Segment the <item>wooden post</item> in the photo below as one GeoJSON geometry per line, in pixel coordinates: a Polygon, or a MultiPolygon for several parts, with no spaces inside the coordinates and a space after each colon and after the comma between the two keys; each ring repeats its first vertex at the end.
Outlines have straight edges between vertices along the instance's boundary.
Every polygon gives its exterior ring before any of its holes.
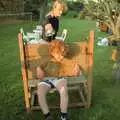
{"type": "Polygon", "coordinates": [[[88,52],[89,56],[88,61],[89,59],[88,64],[88,79],[87,83],[88,89],[87,104],[87,108],[89,108],[91,104],[92,88],[92,80],[93,74],[92,76],[93,72],[92,74],[93,62],[93,54],[94,50],[93,52],[94,46],[94,31],[90,31],[89,36],[89,41],[88,52]]]}
{"type": "Polygon", "coordinates": [[[27,112],[30,112],[30,105],[29,97],[29,93],[28,89],[29,91],[28,86],[28,82],[27,73],[25,61],[25,55],[24,48],[23,37],[22,33],[19,33],[18,35],[18,39],[19,43],[20,53],[21,65],[22,77],[23,81],[24,89],[25,103],[27,112]]]}

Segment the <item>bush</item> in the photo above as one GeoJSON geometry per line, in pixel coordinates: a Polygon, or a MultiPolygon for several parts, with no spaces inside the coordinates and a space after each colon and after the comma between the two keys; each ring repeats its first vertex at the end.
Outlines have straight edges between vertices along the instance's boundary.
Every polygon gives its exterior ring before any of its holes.
{"type": "Polygon", "coordinates": [[[76,11],[81,11],[84,7],[83,3],[82,3],[78,1],[79,2],[67,2],[68,8],[69,10],[76,11]]]}

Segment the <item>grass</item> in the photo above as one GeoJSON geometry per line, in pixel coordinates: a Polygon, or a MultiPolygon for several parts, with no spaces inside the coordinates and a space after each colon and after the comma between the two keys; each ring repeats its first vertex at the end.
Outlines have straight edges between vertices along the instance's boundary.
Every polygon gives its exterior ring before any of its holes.
{"type": "MultiPolygon", "coordinates": [[[[110,58],[111,57],[111,53],[112,47],[100,47],[96,46],[97,38],[98,37],[102,37],[107,36],[107,34],[99,32],[95,29],[95,22],[93,21],[89,21],[73,19],[63,18],[65,19],[61,19],[61,27],[60,32],[63,28],[67,28],[69,32],[68,33],[67,42],[76,41],[80,40],[85,39],[88,37],[88,31],[92,29],[95,31],[95,38],[94,59],[94,71],[93,78],[94,76],[93,86],[92,105],[90,109],[80,108],[69,109],[68,111],[70,119],[71,120],[119,120],[120,118],[120,84],[118,85],[114,84],[114,79],[112,76],[112,69],[113,63],[110,58]]],[[[35,22],[31,23],[23,22],[25,23],[18,22],[20,23],[13,22],[15,23],[8,23],[0,24],[0,79],[0,120],[25,120],[29,119],[36,120],[42,120],[42,114],[39,112],[33,112],[33,118],[27,115],[26,111],[24,109],[24,100],[23,87],[21,77],[21,73],[19,55],[19,51],[17,37],[18,32],[21,26],[22,27],[23,27],[25,31],[29,32],[32,31],[37,23],[35,22]]],[[[58,115],[59,110],[53,110],[53,112],[55,120],[59,119],[58,118],[57,113],[58,115]]]]}

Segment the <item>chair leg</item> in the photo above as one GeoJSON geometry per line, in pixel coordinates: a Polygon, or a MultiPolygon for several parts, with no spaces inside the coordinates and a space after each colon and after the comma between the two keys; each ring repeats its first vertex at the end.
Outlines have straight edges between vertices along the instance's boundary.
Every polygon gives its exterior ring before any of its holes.
{"type": "Polygon", "coordinates": [[[32,94],[31,97],[31,106],[34,106],[35,100],[35,93],[30,93],[32,94]]]}
{"type": "Polygon", "coordinates": [[[86,101],[84,93],[84,85],[85,84],[81,83],[79,88],[79,92],[81,99],[85,106],[86,106],[86,101]]]}
{"type": "Polygon", "coordinates": [[[86,108],[89,108],[91,104],[91,96],[92,92],[91,94],[91,88],[88,88],[87,93],[87,103],[86,108]]]}

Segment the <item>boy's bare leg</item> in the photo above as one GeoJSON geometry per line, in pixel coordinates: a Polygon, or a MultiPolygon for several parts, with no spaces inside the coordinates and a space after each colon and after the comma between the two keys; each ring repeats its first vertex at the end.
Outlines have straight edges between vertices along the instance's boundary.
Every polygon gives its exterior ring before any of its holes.
{"type": "Polygon", "coordinates": [[[48,86],[44,84],[40,84],[37,89],[38,99],[39,104],[42,111],[44,115],[48,113],[49,113],[49,109],[47,104],[46,95],[51,88],[48,86]]]}
{"type": "Polygon", "coordinates": [[[67,84],[67,80],[63,79],[65,80],[62,80],[58,81],[56,85],[56,89],[59,91],[60,95],[60,108],[62,113],[67,113],[68,103],[68,93],[67,84]]]}

